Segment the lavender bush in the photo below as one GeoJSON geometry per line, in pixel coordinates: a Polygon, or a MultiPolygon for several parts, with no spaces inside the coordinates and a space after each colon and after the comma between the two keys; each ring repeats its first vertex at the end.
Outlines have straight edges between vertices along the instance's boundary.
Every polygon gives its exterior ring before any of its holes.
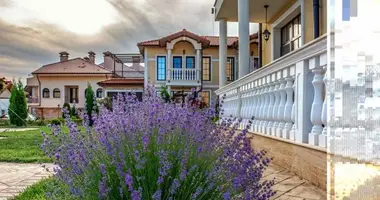
{"type": "Polygon", "coordinates": [[[266,200],[275,194],[271,188],[275,181],[261,181],[263,172],[271,160],[265,156],[266,151],[257,151],[251,148],[250,139],[247,134],[249,125],[242,131],[236,131],[238,125],[231,120],[224,121],[219,125],[213,124],[214,108],[200,110],[189,105],[181,106],[165,103],[152,88],[145,92],[142,103],[132,96],[119,96],[114,100],[112,112],[105,108],[100,109],[99,115],[93,117],[94,124],[90,129],[85,116],[86,133],[81,132],[76,124],[67,119],[66,123],[69,129],[69,134],[63,133],[59,126],[54,126],[52,135],[44,134],[45,140],[42,146],[46,154],[54,158],[58,167],[56,177],[70,189],[70,194],[73,198],[84,199],[126,199],[141,200],[178,199],[182,200],[193,199],[247,199],[266,200]]]}

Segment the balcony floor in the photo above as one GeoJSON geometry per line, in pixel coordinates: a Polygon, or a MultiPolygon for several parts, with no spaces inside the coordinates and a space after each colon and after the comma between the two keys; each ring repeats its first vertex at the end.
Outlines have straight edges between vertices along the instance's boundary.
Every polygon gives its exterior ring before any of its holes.
{"type": "Polygon", "coordinates": [[[263,178],[265,180],[273,180],[275,177],[275,184],[273,188],[277,193],[272,199],[275,200],[327,200],[326,192],[313,185],[307,181],[302,179],[293,173],[285,169],[280,166],[273,164],[272,163],[264,173],[263,178]]]}

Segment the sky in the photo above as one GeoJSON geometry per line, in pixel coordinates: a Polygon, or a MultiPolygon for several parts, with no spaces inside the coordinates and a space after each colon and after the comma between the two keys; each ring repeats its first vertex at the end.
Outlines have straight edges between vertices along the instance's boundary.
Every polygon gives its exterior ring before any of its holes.
{"type": "MultiPolygon", "coordinates": [[[[138,53],[137,43],[146,40],[156,39],[184,29],[200,35],[218,35],[218,24],[210,12],[215,0],[0,0],[0,75],[9,79],[18,78],[26,78],[30,73],[43,65],[59,61],[59,51],[68,51],[71,58],[87,56],[87,51],[93,51],[97,54],[96,61],[99,65],[103,60],[103,52],[108,51],[115,53],[138,53]]],[[[228,36],[238,36],[238,28],[237,23],[228,23],[228,36]]],[[[251,24],[251,32],[257,31],[257,24],[251,24]]]]}

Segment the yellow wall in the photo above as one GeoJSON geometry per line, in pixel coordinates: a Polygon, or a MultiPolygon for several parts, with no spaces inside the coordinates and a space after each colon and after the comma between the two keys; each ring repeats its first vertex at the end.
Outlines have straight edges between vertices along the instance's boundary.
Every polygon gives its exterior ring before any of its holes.
{"type": "MultiPolygon", "coordinates": [[[[313,0],[304,0],[305,14],[305,25],[304,40],[305,44],[306,44],[314,40],[314,33],[313,4],[313,0]]],[[[326,34],[327,30],[327,0],[320,0],[320,35],[326,34]]],[[[272,33],[269,40],[266,43],[264,39],[263,41],[262,50],[263,56],[263,60],[262,58],[263,65],[265,65],[273,61],[272,58],[272,44],[271,40],[272,40],[274,35],[272,33]]],[[[297,0],[293,0],[290,4],[288,4],[285,6],[270,19],[268,23],[268,30],[271,30],[271,26],[270,24],[274,22],[290,8],[291,8],[293,4],[297,2],[297,0]]],[[[265,24],[263,24],[263,30],[265,30],[265,24]]]]}
{"type": "Polygon", "coordinates": [[[250,46],[250,52],[253,51],[254,52],[253,56],[258,56],[258,44],[256,43],[251,43],[250,46]]]}

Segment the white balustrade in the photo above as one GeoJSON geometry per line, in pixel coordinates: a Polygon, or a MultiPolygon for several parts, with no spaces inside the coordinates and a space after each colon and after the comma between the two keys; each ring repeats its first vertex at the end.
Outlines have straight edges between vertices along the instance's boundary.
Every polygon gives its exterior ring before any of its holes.
{"type": "Polygon", "coordinates": [[[278,126],[278,110],[280,102],[280,90],[279,92],[280,87],[280,83],[279,81],[275,81],[275,87],[274,91],[275,99],[275,104],[274,102],[272,117],[274,121],[271,131],[271,135],[276,135],[276,131],[278,126]]]}
{"type": "Polygon", "coordinates": [[[253,117],[252,126],[250,131],[257,132],[257,134],[267,134],[280,138],[292,140],[296,142],[326,147],[327,141],[327,131],[326,127],[327,119],[327,96],[323,97],[324,83],[327,84],[327,77],[323,75],[326,67],[326,55],[327,37],[323,36],[290,53],[260,69],[256,70],[245,76],[217,90],[216,94],[220,96],[226,95],[224,106],[223,117],[242,117],[243,121],[239,128],[244,128],[249,120],[253,117]]]}
{"type": "Polygon", "coordinates": [[[311,109],[311,114],[310,118],[313,125],[311,132],[309,135],[309,144],[315,145],[319,145],[318,144],[319,135],[323,132],[321,131],[323,130],[321,117],[322,115],[322,111],[323,101],[322,97],[323,77],[323,73],[324,71],[322,67],[320,67],[319,63],[319,57],[316,57],[309,60],[309,65],[312,69],[310,70],[313,72],[314,76],[312,83],[314,88],[314,98],[311,109]]]}
{"type": "Polygon", "coordinates": [[[280,103],[278,109],[278,120],[279,122],[276,131],[276,135],[277,137],[281,137],[282,136],[282,132],[284,129],[285,123],[284,110],[286,102],[286,89],[285,91],[286,82],[285,78],[281,78],[283,79],[280,79],[280,86],[279,90],[280,96],[280,103]]]}
{"type": "Polygon", "coordinates": [[[194,81],[199,80],[198,71],[200,70],[196,69],[183,69],[179,68],[181,69],[169,69],[171,76],[171,80],[177,80],[194,81]]]}
{"type": "Polygon", "coordinates": [[[292,76],[288,76],[285,80],[286,80],[286,88],[285,86],[286,94],[286,104],[284,110],[284,116],[285,124],[284,129],[282,133],[282,138],[289,139],[290,139],[290,131],[292,127],[293,123],[292,119],[293,101],[293,78],[292,76]]]}

